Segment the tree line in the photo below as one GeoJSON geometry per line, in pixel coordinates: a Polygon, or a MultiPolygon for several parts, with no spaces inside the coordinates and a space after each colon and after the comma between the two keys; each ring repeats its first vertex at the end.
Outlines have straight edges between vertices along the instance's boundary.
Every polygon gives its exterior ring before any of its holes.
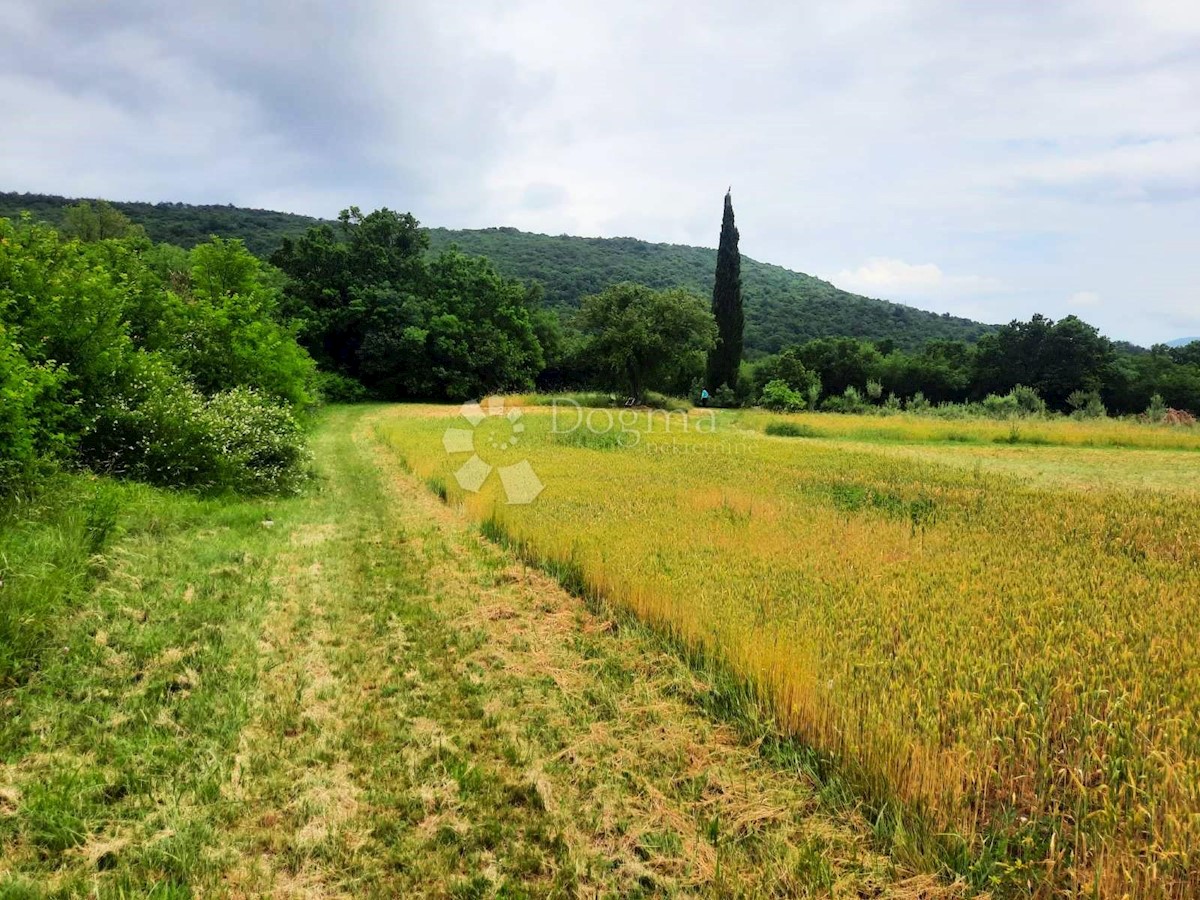
{"type": "Polygon", "coordinates": [[[108,204],[79,204],[65,211],[58,228],[0,218],[0,492],[9,493],[55,465],[80,466],[162,484],[255,491],[293,489],[303,475],[303,419],[318,400],[463,400],[502,391],[600,389],[644,401],[653,393],[708,398],[717,405],[760,404],[779,409],[922,409],[934,404],[977,403],[996,413],[1048,410],[1090,415],[1174,408],[1200,413],[1200,344],[1131,353],[1073,315],[1056,322],[1042,316],[998,328],[973,341],[934,339],[915,349],[887,340],[824,336],[745,360],[741,262],[731,200],[727,195],[710,299],[690,289],[619,282],[585,296],[576,311],[550,308],[539,285],[502,275],[489,260],[449,246],[431,253],[429,234],[409,212],[349,210],[286,239],[265,263],[237,239],[212,238],[189,249],[151,241],[144,230],[108,204]]]}
{"type": "Polygon", "coordinates": [[[1012,395],[1018,388],[1038,399],[1024,411],[1048,410],[1086,415],[1143,413],[1156,404],[1200,414],[1200,342],[1174,349],[1160,344],[1141,354],[1124,351],[1074,315],[1057,321],[1036,314],[1029,322],[1014,321],[972,344],[955,341],[931,341],[918,352],[904,352],[887,343],[842,338],[814,340],[745,366],[760,400],[769,383],[776,382],[773,402],[793,408],[863,409],[875,404],[924,408],[932,404],[972,404],[1012,395]],[[792,393],[781,401],[782,386],[792,393]]]}

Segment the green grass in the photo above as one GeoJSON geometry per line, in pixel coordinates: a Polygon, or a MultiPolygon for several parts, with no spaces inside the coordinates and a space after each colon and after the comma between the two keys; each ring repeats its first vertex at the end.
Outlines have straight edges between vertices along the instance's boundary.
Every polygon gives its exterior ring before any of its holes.
{"type": "Polygon", "coordinates": [[[11,514],[0,535],[5,550],[3,655],[5,676],[0,697],[0,804],[1,896],[52,883],[55,896],[87,895],[98,872],[118,892],[156,891],[163,897],[215,866],[204,852],[232,812],[221,799],[246,711],[246,689],[254,680],[253,640],[269,589],[263,560],[281,540],[261,523],[272,514],[270,503],[210,500],[88,478],[60,478],[23,517],[11,514]]]}
{"type": "Polygon", "coordinates": [[[33,494],[12,499],[0,515],[0,690],[22,683],[39,667],[55,623],[65,611],[78,603],[105,563],[101,552],[109,542],[122,510],[136,503],[147,492],[105,480],[65,475],[52,478],[33,494]]]}

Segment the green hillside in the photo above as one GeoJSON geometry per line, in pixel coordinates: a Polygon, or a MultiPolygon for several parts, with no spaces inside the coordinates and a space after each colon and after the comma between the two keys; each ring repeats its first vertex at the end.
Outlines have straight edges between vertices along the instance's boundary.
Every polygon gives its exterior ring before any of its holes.
{"type": "MultiPolygon", "coordinates": [[[[535,279],[544,285],[549,305],[560,308],[576,306],[578,299],[618,281],[633,280],[657,288],[685,286],[707,296],[712,290],[717,250],[692,246],[650,243],[632,238],[588,238],[532,234],[509,228],[456,230],[430,229],[431,244],[435,249],[454,243],[466,252],[488,256],[502,272],[523,279],[535,279]]],[[[974,340],[991,329],[980,323],[852,294],[819,279],[742,256],[741,268],[746,316],[746,348],[750,350],[771,352],[818,337],[839,336],[892,340],[909,350],[936,338],[974,340]]]]}
{"type": "MultiPolygon", "coordinates": [[[[266,258],[278,247],[283,237],[300,235],[318,220],[306,216],[267,210],[243,208],[230,205],[195,205],[169,202],[159,203],[109,201],[111,205],[142,226],[152,240],[190,248],[214,235],[225,238],[240,237],[252,253],[266,258]]],[[[9,192],[0,192],[0,217],[15,218],[23,212],[29,212],[35,219],[55,226],[60,225],[65,208],[80,200],[53,195],[9,192]]]]}
{"type": "MultiPolygon", "coordinates": [[[[712,288],[716,252],[712,249],[680,245],[651,243],[631,238],[587,238],[526,233],[509,227],[459,231],[432,227],[429,232],[434,251],[455,242],[464,251],[489,257],[503,274],[543,284],[548,304],[559,309],[574,308],[581,297],[620,281],[636,281],[658,288],[686,286],[708,296],[712,288]]],[[[889,339],[910,350],[934,338],[975,340],[990,328],[971,320],[932,313],[843,291],[820,279],[743,257],[742,268],[746,314],[746,349],[751,352],[771,352],[818,337],[849,336],[875,340],[889,339]]],[[[151,239],[191,247],[213,235],[242,238],[254,254],[269,257],[285,236],[296,236],[319,220],[306,216],[234,206],[115,202],[114,206],[145,228],[151,239]]],[[[37,219],[58,225],[65,207],[77,201],[52,195],[0,193],[0,217],[14,217],[27,210],[37,219]]]]}

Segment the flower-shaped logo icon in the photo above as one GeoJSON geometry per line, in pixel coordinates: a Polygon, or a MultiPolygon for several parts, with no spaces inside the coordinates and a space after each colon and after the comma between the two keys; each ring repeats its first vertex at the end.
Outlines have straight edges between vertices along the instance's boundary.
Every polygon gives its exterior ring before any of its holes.
{"type": "Polygon", "coordinates": [[[443,435],[443,445],[448,454],[472,453],[455,473],[455,479],[463,490],[473,493],[480,491],[493,469],[497,471],[508,505],[528,505],[540,494],[544,487],[528,460],[505,466],[494,466],[483,459],[476,448],[476,435],[478,427],[490,416],[504,417],[510,425],[507,436],[498,435],[494,429],[486,433],[484,443],[493,450],[504,451],[516,447],[524,430],[521,411],[517,408],[506,411],[503,398],[489,398],[483,403],[469,402],[462,405],[461,416],[470,424],[470,428],[449,427],[443,435]]]}

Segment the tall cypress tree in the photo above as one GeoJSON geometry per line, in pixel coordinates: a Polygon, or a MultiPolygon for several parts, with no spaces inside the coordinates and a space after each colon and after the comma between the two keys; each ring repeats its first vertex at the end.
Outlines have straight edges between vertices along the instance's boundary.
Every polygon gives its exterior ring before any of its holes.
{"type": "Polygon", "coordinates": [[[724,385],[732,389],[736,387],[743,348],[743,334],[744,320],[740,276],[740,255],[738,247],[739,234],[735,225],[731,194],[726,192],[713,292],[712,309],[718,328],[716,342],[708,357],[707,368],[707,386],[714,391],[724,385]]]}

